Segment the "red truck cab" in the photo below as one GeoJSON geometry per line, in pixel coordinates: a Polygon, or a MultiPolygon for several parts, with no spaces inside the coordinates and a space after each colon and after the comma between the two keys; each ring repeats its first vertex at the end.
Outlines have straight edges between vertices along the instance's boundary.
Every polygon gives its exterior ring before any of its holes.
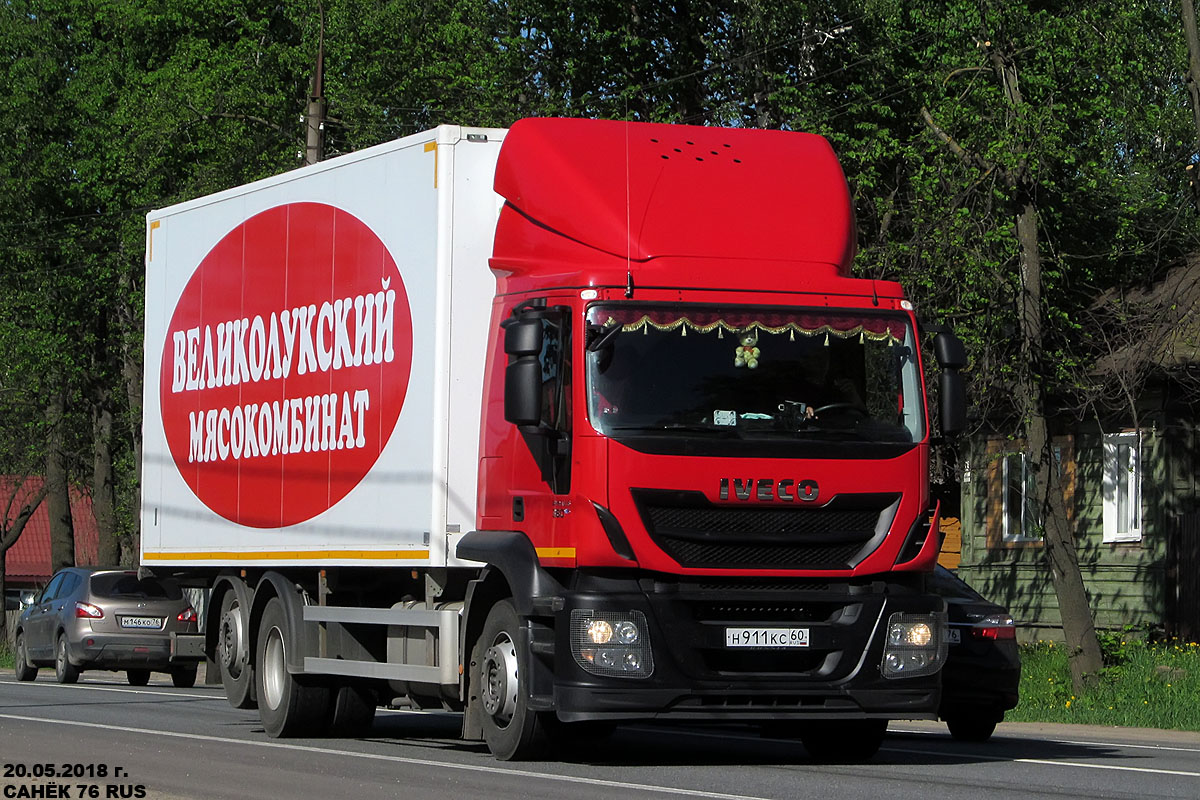
{"type": "MultiPolygon", "coordinates": [[[[923,590],[941,542],[928,477],[930,434],[916,318],[898,283],[849,277],[856,235],[847,181],[826,139],[804,133],[573,120],[525,120],[512,126],[501,152],[494,188],[504,199],[490,264],[497,280],[484,390],[477,531],[463,538],[457,555],[487,563],[475,596],[510,594],[518,633],[472,655],[480,701],[467,714],[499,756],[516,756],[546,725],[648,718],[758,722],[795,733],[820,754],[859,756],[875,751],[889,718],[935,718],[944,645],[944,603],[923,590]]],[[[961,344],[944,334],[938,344],[947,414],[961,418],[961,344]]],[[[465,641],[481,630],[474,618],[465,641]]]]}

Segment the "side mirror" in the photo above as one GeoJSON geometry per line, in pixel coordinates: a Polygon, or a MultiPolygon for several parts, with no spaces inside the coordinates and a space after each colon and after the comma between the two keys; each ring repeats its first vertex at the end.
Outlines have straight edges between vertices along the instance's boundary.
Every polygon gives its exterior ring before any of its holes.
{"type": "Polygon", "coordinates": [[[501,326],[505,330],[504,343],[504,350],[507,355],[514,356],[539,356],[543,346],[543,327],[540,317],[524,318],[517,317],[505,320],[501,326]]]}
{"type": "Polygon", "coordinates": [[[948,332],[942,332],[937,334],[934,340],[934,346],[935,356],[940,366],[944,369],[961,369],[967,367],[967,355],[966,350],[960,339],[955,334],[948,332]]]}
{"type": "Polygon", "coordinates": [[[944,436],[953,437],[963,432],[966,427],[966,402],[964,381],[959,371],[967,366],[967,353],[962,341],[954,334],[947,330],[941,330],[934,338],[934,354],[942,370],[939,384],[941,429],[944,436]]]}
{"type": "Polygon", "coordinates": [[[543,345],[543,324],[540,317],[528,318],[516,317],[503,321],[505,353],[511,357],[505,371],[504,401],[505,419],[518,426],[538,425],[542,416],[542,369],[539,360],[543,345]]]}
{"type": "Polygon", "coordinates": [[[940,419],[942,434],[947,437],[953,437],[963,432],[966,427],[966,405],[964,380],[957,369],[946,369],[940,376],[939,390],[940,400],[940,419]]]}

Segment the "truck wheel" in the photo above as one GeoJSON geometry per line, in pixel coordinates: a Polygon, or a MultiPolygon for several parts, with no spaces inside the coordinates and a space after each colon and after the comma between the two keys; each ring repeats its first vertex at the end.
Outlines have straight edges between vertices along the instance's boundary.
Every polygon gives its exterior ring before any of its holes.
{"type": "Polygon", "coordinates": [[[287,649],[294,644],[288,641],[286,618],[282,602],[277,597],[269,600],[264,609],[258,631],[256,669],[258,706],[261,720],[268,735],[272,737],[291,737],[318,733],[329,712],[329,692],[326,687],[310,683],[300,676],[294,676],[287,670],[287,649]]]}
{"type": "Polygon", "coordinates": [[[331,689],[330,714],[328,722],[328,732],[332,737],[351,737],[363,735],[371,729],[376,714],[377,698],[372,690],[356,684],[344,684],[331,689]]]}
{"type": "Polygon", "coordinates": [[[972,742],[985,742],[992,736],[997,724],[996,720],[981,713],[979,716],[974,715],[954,716],[948,717],[945,721],[952,736],[956,740],[972,742]]]}
{"type": "Polygon", "coordinates": [[[832,720],[806,724],[799,730],[799,736],[805,748],[815,760],[830,763],[851,763],[865,761],[874,756],[880,747],[887,730],[887,720],[832,720]]]}
{"type": "Polygon", "coordinates": [[[231,588],[222,596],[216,641],[216,659],[223,687],[228,701],[234,708],[245,709],[255,708],[253,668],[249,659],[248,619],[237,592],[231,588]]]}
{"type": "Polygon", "coordinates": [[[61,684],[72,684],[77,682],[80,673],[79,669],[70,663],[68,654],[66,636],[60,632],[56,647],[55,670],[57,682],[61,684]]]}
{"type": "Polygon", "coordinates": [[[25,638],[23,633],[17,633],[15,641],[15,649],[14,664],[15,676],[18,681],[32,681],[37,677],[38,668],[29,663],[25,645],[25,638]]]}
{"type": "Polygon", "coordinates": [[[128,683],[132,686],[146,686],[149,682],[151,670],[147,669],[127,669],[126,674],[128,683]]]}
{"type": "Polygon", "coordinates": [[[511,602],[503,599],[490,610],[472,653],[472,690],[481,706],[484,738],[492,755],[501,760],[521,760],[535,757],[544,751],[546,743],[545,728],[538,714],[527,709],[528,692],[521,680],[518,647],[519,619],[511,602]]]}

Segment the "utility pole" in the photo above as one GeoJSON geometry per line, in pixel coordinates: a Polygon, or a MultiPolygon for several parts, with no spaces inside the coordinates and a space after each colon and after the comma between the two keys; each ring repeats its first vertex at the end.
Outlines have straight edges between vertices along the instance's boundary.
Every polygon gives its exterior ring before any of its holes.
{"type": "Polygon", "coordinates": [[[323,60],[324,18],[323,7],[319,6],[320,20],[318,51],[315,70],[310,87],[310,93],[305,116],[306,136],[306,147],[304,157],[304,165],[310,165],[322,161],[324,150],[324,132],[326,117],[327,104],[323,94],[323,60]]]}

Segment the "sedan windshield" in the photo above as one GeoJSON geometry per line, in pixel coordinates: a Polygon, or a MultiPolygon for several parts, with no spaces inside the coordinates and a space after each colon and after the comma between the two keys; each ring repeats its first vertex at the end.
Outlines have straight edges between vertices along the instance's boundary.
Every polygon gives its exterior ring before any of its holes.
{"type": "Polygon", "coordinates": [[[651,306],[636,304],[596,304],[588,312],[588,379],[590,420],[598,432],[619,438],[622,434],[801,439],[897,443],[918,442],[924,435],[924,414],[913,332],[905,315],[871,314],[848,310],[694,306],[651,306]]]}

